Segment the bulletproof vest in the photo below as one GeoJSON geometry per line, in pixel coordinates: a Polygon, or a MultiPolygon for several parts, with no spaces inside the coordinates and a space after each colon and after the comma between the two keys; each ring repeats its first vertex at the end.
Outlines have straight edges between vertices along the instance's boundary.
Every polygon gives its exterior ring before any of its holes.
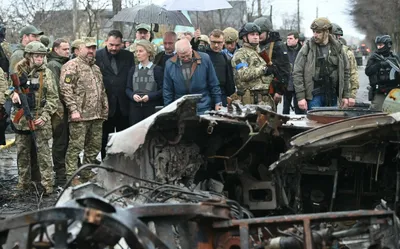
{"type": "Polygon", "coordinates": [[[145,94],[151,92],[157,91],[157,83],[155,82],[154,73],[154,69],[155,65],[153,64],[150,69],[146,67],[147,68],[141,68],[140,70],[138,66],[136,66],[134,75],[133,76],[133,90],[136,92],[145,94]]]}
{"type": "MultiPolygon", "coordinates": [[[[381,67],[378,72],[377,79],[378,86],[379,85],[397,85],[398,80],[399,76],[397,72],[396,71],[395,78],[389,76],[392,70],[392,67],[388,64],[386,64],[385,67],[381,67]]],[[[391,55],[385,58],[387,59],[394,63],[394,64],[399,66],[399,63],[397,59],[391,55]]]]}
{"type": "Polygon", "coordinates": [[[227,81],[226,76],[227,75],[226,68],[227,59],[226,59],[224,54],[223,53],[219,53],[211,52],[209,53],[208,53],[213,64],[216,74],[221,86],[225,86],[227,81]]]}

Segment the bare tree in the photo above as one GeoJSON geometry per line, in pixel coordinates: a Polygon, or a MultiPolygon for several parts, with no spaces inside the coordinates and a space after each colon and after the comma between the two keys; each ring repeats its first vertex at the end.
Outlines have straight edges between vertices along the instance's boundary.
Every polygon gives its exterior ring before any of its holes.
{"type": "Polygon", "coordinates": [[[86,14],[88,19],[87,36],[92,37],[95,33],[97,38],[99,37],[99,24],[101,15],[109,5],[109,1],[105,1],[101,2],[96,0],[79,0],[80,4],[84,5],[84,11],[86,14]]]}
{"type": "Polygon", "coordinates": [[[282,30],[297,30],[298,22],[298,20],[297,13],[288,14],[287,12],[282,15],[282,24],[280,28],[282,30]]]}
{"type": "Polygon", "coordinates": [[[351,7],[349,13],[353,18],[353,20],[358,28],[366,33],[367,39],[372,43],[375,36],[385,34],[391,35],[393,42],[395,50],[399,51],[400,47],[400,19],[398,18],[398,14],[400,10],[400,2],[397,0],[388,0],[381,4],[376,4],[376,1],[372,0],[353,0],[349,2],[351,7]]]}
{"type": "Polygon", "coordinates": [[[13,0],[9,6],[1,5],[0,15],[1,17],[1,21],[6,24],[8,30],[12,35],[8,37],[10,41],[14,42],[18,42],[18,31],[24,26],[31,24],[40,27],[44,24],[47,23],[48,26],[52,25],[53,27],[59,24],[55,23],[49,23],[49,19],[53,13],[51,11],[63,10],[69,7],[63,0],[13,0]]]}

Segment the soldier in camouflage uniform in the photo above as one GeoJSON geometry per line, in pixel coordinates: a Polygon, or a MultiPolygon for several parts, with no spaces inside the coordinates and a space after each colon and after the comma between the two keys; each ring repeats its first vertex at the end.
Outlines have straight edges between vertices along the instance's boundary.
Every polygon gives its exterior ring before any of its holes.
{"type": "MultiPolygon", "coordinates": [[[[41,177],[41,183],[47,194],[53,193],[53,175],[51,151],[49,147],[49,141],[52,137],[51,122],[51,116],[57,109],[57,105],[58,95],[55,86],[55,80],[52,73],[43,62],[48,49],[40,42],[35,41],[28,44],[25,48],[24,59],[17,64],[15,69],[20,81],[20,87],[22,91],[27,91],[26,95],[31,112],[34,120],[36,137],[37,161],[40,169],[41,177]]],[[[19,93],[15,92],[11,96],[13,104],[11,114],[11,119],[16,132],[15,142],[17,146],[17,159],[19,179],[17,188],[21,190],[27,190],[31,181],[30,172],[31,146],[34,146],[26,117],[22,116],[19,120],[16,117],[18,113],[22,111],[19,93]]]]}
{"type": "Polygon", "coordinates": [[[43,32],[38,30],[37,28],[31,25],[28,25],[20,30],[19,34],[21,41],[17,46],[16,50],[13,53],[10,59],[10,65],[9,72],[11,75],[14,71],[16,64],[24,58],[24,49],[27,44],[33,41],[39,41],[40,37],[40,35],[43,35],[43,32]]]}
{"type": "Polygon", "coordinates": [[[5,41],[6,31],[6,27],[2,24],[0,24],[0,67],[3,71],[3,72],[6,76],[8,79],[9,63],[11,56],[11,47],[9,43],[5,41]]]}
{"type": "MultiPolygon", "coordinates": [[[[78,57],[67,62],[61,69],[60,85],[61,97],[67,107],[69,115],[69,143],[66,156],[66,172],[67,178],[71,178],[72,174],[76,171],[78,163],[78,155],[84,149],[84,164],[96,163],[96,158],[101,149],[102,137],[102,124],[108,117],[108,102],[104,87],[102,75],[100,69],[95,63],[96,43],[95,38],[88,37],[83,38],[84,44],[80,45],[80,53],[78,57]]],[[[80,182],[89,180],[90,176],[90,171],[81,172],[81,181],[74,179],[73,184],[79,184],[80,182]]]]}
{"type": "Polygon", "coordinates": [[[350,88],[349,86],[350,95],[348,103],[349,107],[351,107],[355,105],[355,101],[359,87],[359,79],[357,63],[354,54],[350,48],[346,45],[345,40],[341,37],[343,36],[343,32],[342,28],[338,25],[334,23],[332,23],[332,33],[336,38],[340,40],[343,45],[343,49],[347,56],[349,61],[350,77],[350,88]]]}
{"type": "MultiPolygon", "coordinates": [[[[9,74],[15,73],[15,67],[17,63],[24,59],[24,52],[25,46],[29,43],[33,41],[38,41],[43,32],[38,30],[37,28],[31,25],[28,25],[20,30],[19,34],[20,38],[20,42],[17,46],[16,50],[12,54],[10,60],[9,74]]],[[[32,157],[30,161],[31,163],[31,173],[32,179],[36,182],[40,182],[40,172],[38,164],[37,166],[37,161],[36,154],[33,147],[31,145],[32,151],[31,153],[32,157]]]]}
{"type": "Polygon", "coordinates": [[[236,51],[240,48],[239,43],[238,45],[239,36],[238,31],[235,29],[231,27],[229,27],[223,30],[224,35],[225,47],[222,51],[224,53],[231,59],[236,51]]]}
{"type": "Polygon", "coordinates": [[[268,67],[266,63],[257,52],[259,41],[259,36],[261,32],[259,26],[253,23],[246,23],[239,32],[239,38],[243,40],[243,47],[238,50],[234,55],[231,62],[233,67],[237,91],[236,93],[244,104],[263,104],[270,105],[274,111],[276,109],[273,98],[269,94],[269,88],[273,78],[274,71],[272,67],[268,67]]]}

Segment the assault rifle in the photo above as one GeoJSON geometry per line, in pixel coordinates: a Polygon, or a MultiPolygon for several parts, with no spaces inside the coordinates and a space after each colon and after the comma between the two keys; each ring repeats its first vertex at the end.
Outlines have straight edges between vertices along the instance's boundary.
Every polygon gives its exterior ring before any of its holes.
{"type": "Polygon", "coordinates": [[[398,65],[397,65],[387,58],[379,54],[375,53],[374,56],[376,58],[379,60],[384,61],[388,63],[392,69],[390,72],[389,77],[390,80],[395,80],[395,72],[396,72],[400,73],[400,69],[398,65]]]}
{"type": "Polygon", "coordinates": [[[274,42],[271,42],[268,54],[266,50],[262,50],[259,54],[267,64],[268,67],[274,67],[274,78],[269,87],[269,94],[273,96],[275,94],[273,93],[278,93],[282,95],[286,90],[286,88],[284,84],[282,84],[280,74],[279,76],[279,71],[276,66],[276,65],[273,64],[271,60],[272,56],[272,52],[274,44],[274,42]]]}
{"type": "Polygon", "coordinates": [[[325,98],[326,106],[332,106],[333,102],[332,104],[333,97],[335,93],[333,91],[333,86],[328,67],[328,63],[327,63],[325,58],[323,56],[318,58],[317,57],[319,67],[320,69],[319,73],[319,77],[318,79],[314,79],[315,84],[320,87],[315,88],[313,92],[313,95],[317,95],[324,94],[325,98]]]}
{"type": "Polygon", "coordinates": [[[37,142],[35,130],[35,126],[33,116],[29,107],[29,106],[26,94],[30,91],[28,90],[30,89],[22,90],[21,91],[20,82],[18,75],[14,73],[10,75],[13,83],[14,88],[14,92],[18,93],[21,103],[21,107],[17,112],[13,120],[14,123],[18,123],[23,116],[26,118],[30,132],[33,142],[34,145],[37,151],[37,142]]]}

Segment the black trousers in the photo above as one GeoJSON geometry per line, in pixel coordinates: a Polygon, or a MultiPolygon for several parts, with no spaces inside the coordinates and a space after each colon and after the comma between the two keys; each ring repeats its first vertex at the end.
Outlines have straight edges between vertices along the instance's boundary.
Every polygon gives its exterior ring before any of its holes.
{"type": "Polygon", "coordinates": [[[131,126],[145,119],[155,113],[155,106],[153,105],[139,106],[141,105],[132,105],[130,106],[129,123],[131,126]]]}
{"type": "Polygon", "coordinates": [[[284,95],[283,106],[283,114],[290,114],[290,109],[292,101],[293,99],[293,103],[295,114],[303,114],[307,113],[305,111],[300,109],[298,105],[298,101],[297,100],[295,91],[286,91],[284,95]]]}
{"type": "Polygon", "coordinates": [[[117,107],[113,117],[109,117],[105,122],[104,120],[103,127],[102,144],[101,153],[102,159],[104,159],[106,154],[106,153],[105,149],[108,141],[109,134],[112,133],[121,131],[129,127],[129,120],[128,116],[123,116],[120,110],[117,105],[117,107]]]}

